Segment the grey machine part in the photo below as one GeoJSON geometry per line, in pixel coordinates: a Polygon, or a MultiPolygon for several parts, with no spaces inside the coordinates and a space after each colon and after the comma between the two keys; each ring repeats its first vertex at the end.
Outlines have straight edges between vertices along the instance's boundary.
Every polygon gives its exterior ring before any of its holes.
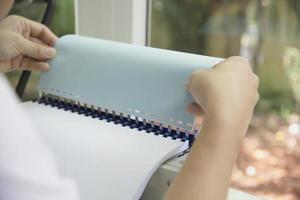
{"type": "MultiPolygon", "coordinates": [[[[154,173],[147,186],[141,198],[141,200],[162,200],[165,194],[166,193],[175,177],[180,170],[186,160],[187,154],[182,155],[174,157],[159,167],[159,169],[154,173]]],[[[262,198],[256,197],[246,193],[239,191],[235,189],[229,189],[227,200],[263,200],[262,198]]]]}

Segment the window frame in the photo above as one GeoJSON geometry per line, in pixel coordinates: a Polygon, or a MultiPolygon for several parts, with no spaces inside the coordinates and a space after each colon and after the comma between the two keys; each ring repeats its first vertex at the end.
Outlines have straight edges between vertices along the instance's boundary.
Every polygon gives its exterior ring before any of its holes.
{"type": "Polygon", "coordinates": [[[148,32],[149,24],[149,19],[152,17],[148,17],[149,12],[149,8],[151,4],[150,0],[91,0],[87,1],[75,0],[75,33],[79,35],[87,36],[118,41],[130,43],[140,45],[145,45],[149,44],[149,30],[148,32]]]}

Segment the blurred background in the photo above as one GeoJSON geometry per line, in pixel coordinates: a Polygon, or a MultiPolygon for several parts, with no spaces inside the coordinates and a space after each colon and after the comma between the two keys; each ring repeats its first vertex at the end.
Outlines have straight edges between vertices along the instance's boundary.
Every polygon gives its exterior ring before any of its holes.
{"type": "MultiPolygon", "coordinates": [[[[253,67],[254,72],[260,77],[260,98],[250,128],[242,146],[240,155],[233,173],[232,186],[267,199],[286,200],[293,200],[300,199],[300,80],[300,0],[151,0],[149,6],[148,21],[149,31],[148,42],[150,46],[225,58],[234,55],[240,55],[249,59],[253,67]]],[[[75,32],[74,23],[74,0],[61,0],[57,2],[57,7],[50,28],[59,36],[75,32]]],[[[40,21],[46,5],[37,0],[17,0],[11,14],[16,14],[40,21]]],[[[37,98],[35,87],[39,74],[35,74],[31,78],[23,100],[37,98]]],[[[14,87],[19,76],[17,72],[7,74],[14,87]]]]}

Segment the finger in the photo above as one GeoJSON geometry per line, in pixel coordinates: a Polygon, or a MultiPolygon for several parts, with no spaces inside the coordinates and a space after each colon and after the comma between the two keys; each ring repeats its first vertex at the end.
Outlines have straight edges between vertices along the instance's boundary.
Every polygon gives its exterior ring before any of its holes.
{"type": "Polygon", "coordinates": [[[201,116],[201,118],[204,114],[204,110],[196,103],[190,103],[187,107],[187,112],[191,114],[197,116],[201,116]]]}
{"type": "Polygon", "coordinates": [[[20,68],[25,70],[36,71],[45,71],[49,70],[50,67],[48,63],[42,61],[38,61],[30,58],[26,58],[26,57],[22,59],[20,63],[20,68]]]}
{"type": "Polygon", "coordinates": [[[195,130],[192,132],[197,133],[201,127],[203,121],[203,117],[197,116],[195,116],[195,117],[192,130],[195,130]]]}
{"type": "Polygon", "coordinates": [[[251,64],[250,63],[248,59],[244,57],[238,56],[232,56],[228,58],[224,61],[227,62],[234,62],[232,63],[239,66],[240,65],[244,66],[248,69],[252,70],[251,64]]]}
{"type": "Polygon", "coordinates": [[[35,59],[41,59],[45,60],[46,59],[50,59],[54,57],[56,53],[56,50],[52,47],[47,46],[36,43],[26,39],[22,37],[20,37],[17,44],[19,48],[21,54],[24,55],[28,56],[35,59]]]}
{"type": "Polygon", "coordinates": [[[187,111],[192,114],[194,115],[194,121],[192,131],[193,129],[193,133],[197,133],[201,126],[204,118],[204,112],[203,110],[198,104],[194,103],[190,103],[187,108],[187,111]]]}
{"type": "Polygon", "coordinates": [[[39,39],[45,43],[51,46],[53,46],[56,42],[58,39],[56,35],[47,27],[44,25],[34,21],[30,20],[28,20],[30,27],[30,35],[39,39]]]}
{"type": "Polygon", "coordinates": [[[257,75],[255,73],[254,75],[254,82],[255,88],[259,88],[259,85],[260,81],[257,75]]]}
{"type": "Polygon", "coordinates": [[[33,42],[41,45],[48,46],[48,45],[39,39],[34,37],[30,37],[29,40],[33,42]]]}
{"type": "Polygon", "coordinates": [[[0,73],[4,73],[10,71],[11,71],[10,64],[10,63],[9,59],[3,60],[0,59],[0,73]]]}
{"type": "Polygon", "coordinates": [[[206,69],[199,69],[195,71],[191,74],[186,82],[185,88],[187,91],[191,91],[191,87],[192,83],[196,76],[197,76],[201,73],[205,71],[209,71],[206,69]]]}

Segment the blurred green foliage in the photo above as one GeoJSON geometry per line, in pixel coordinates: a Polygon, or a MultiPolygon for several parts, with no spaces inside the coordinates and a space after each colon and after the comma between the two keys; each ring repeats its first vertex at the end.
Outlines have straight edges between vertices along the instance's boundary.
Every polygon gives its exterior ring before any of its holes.
{"type": "Polygon", "coordinates": [[[213,56],[224,57],[236,55],[241,55],[247,57],[250,61],[255,72],[260,78],[260,100],[257,107],[258,112],[272,111],[273,110],[282,113],[299,112],[300,94],[300,55],[299,51],[300,45],[300,0],[286,0],[282,1],[268,0],[152,0],[151,35],[151,46],[189,52],[213,56]]]}
{"type": "MultiPolygon", "coordinates": [[[[54,15],[51,21],[50,28],[56,35],[61,36],[66,34],[70,34],[75,32],[75,28],[74,7],[74,0],[56,0],[56,5],[54,15]]],[[[27,17],[36,21],[41,21],[43,15],[45,10],[46,5],[43,0],[16,0],[13,8],[10,13],[11,14],[15,14],[27,17]]]]}

